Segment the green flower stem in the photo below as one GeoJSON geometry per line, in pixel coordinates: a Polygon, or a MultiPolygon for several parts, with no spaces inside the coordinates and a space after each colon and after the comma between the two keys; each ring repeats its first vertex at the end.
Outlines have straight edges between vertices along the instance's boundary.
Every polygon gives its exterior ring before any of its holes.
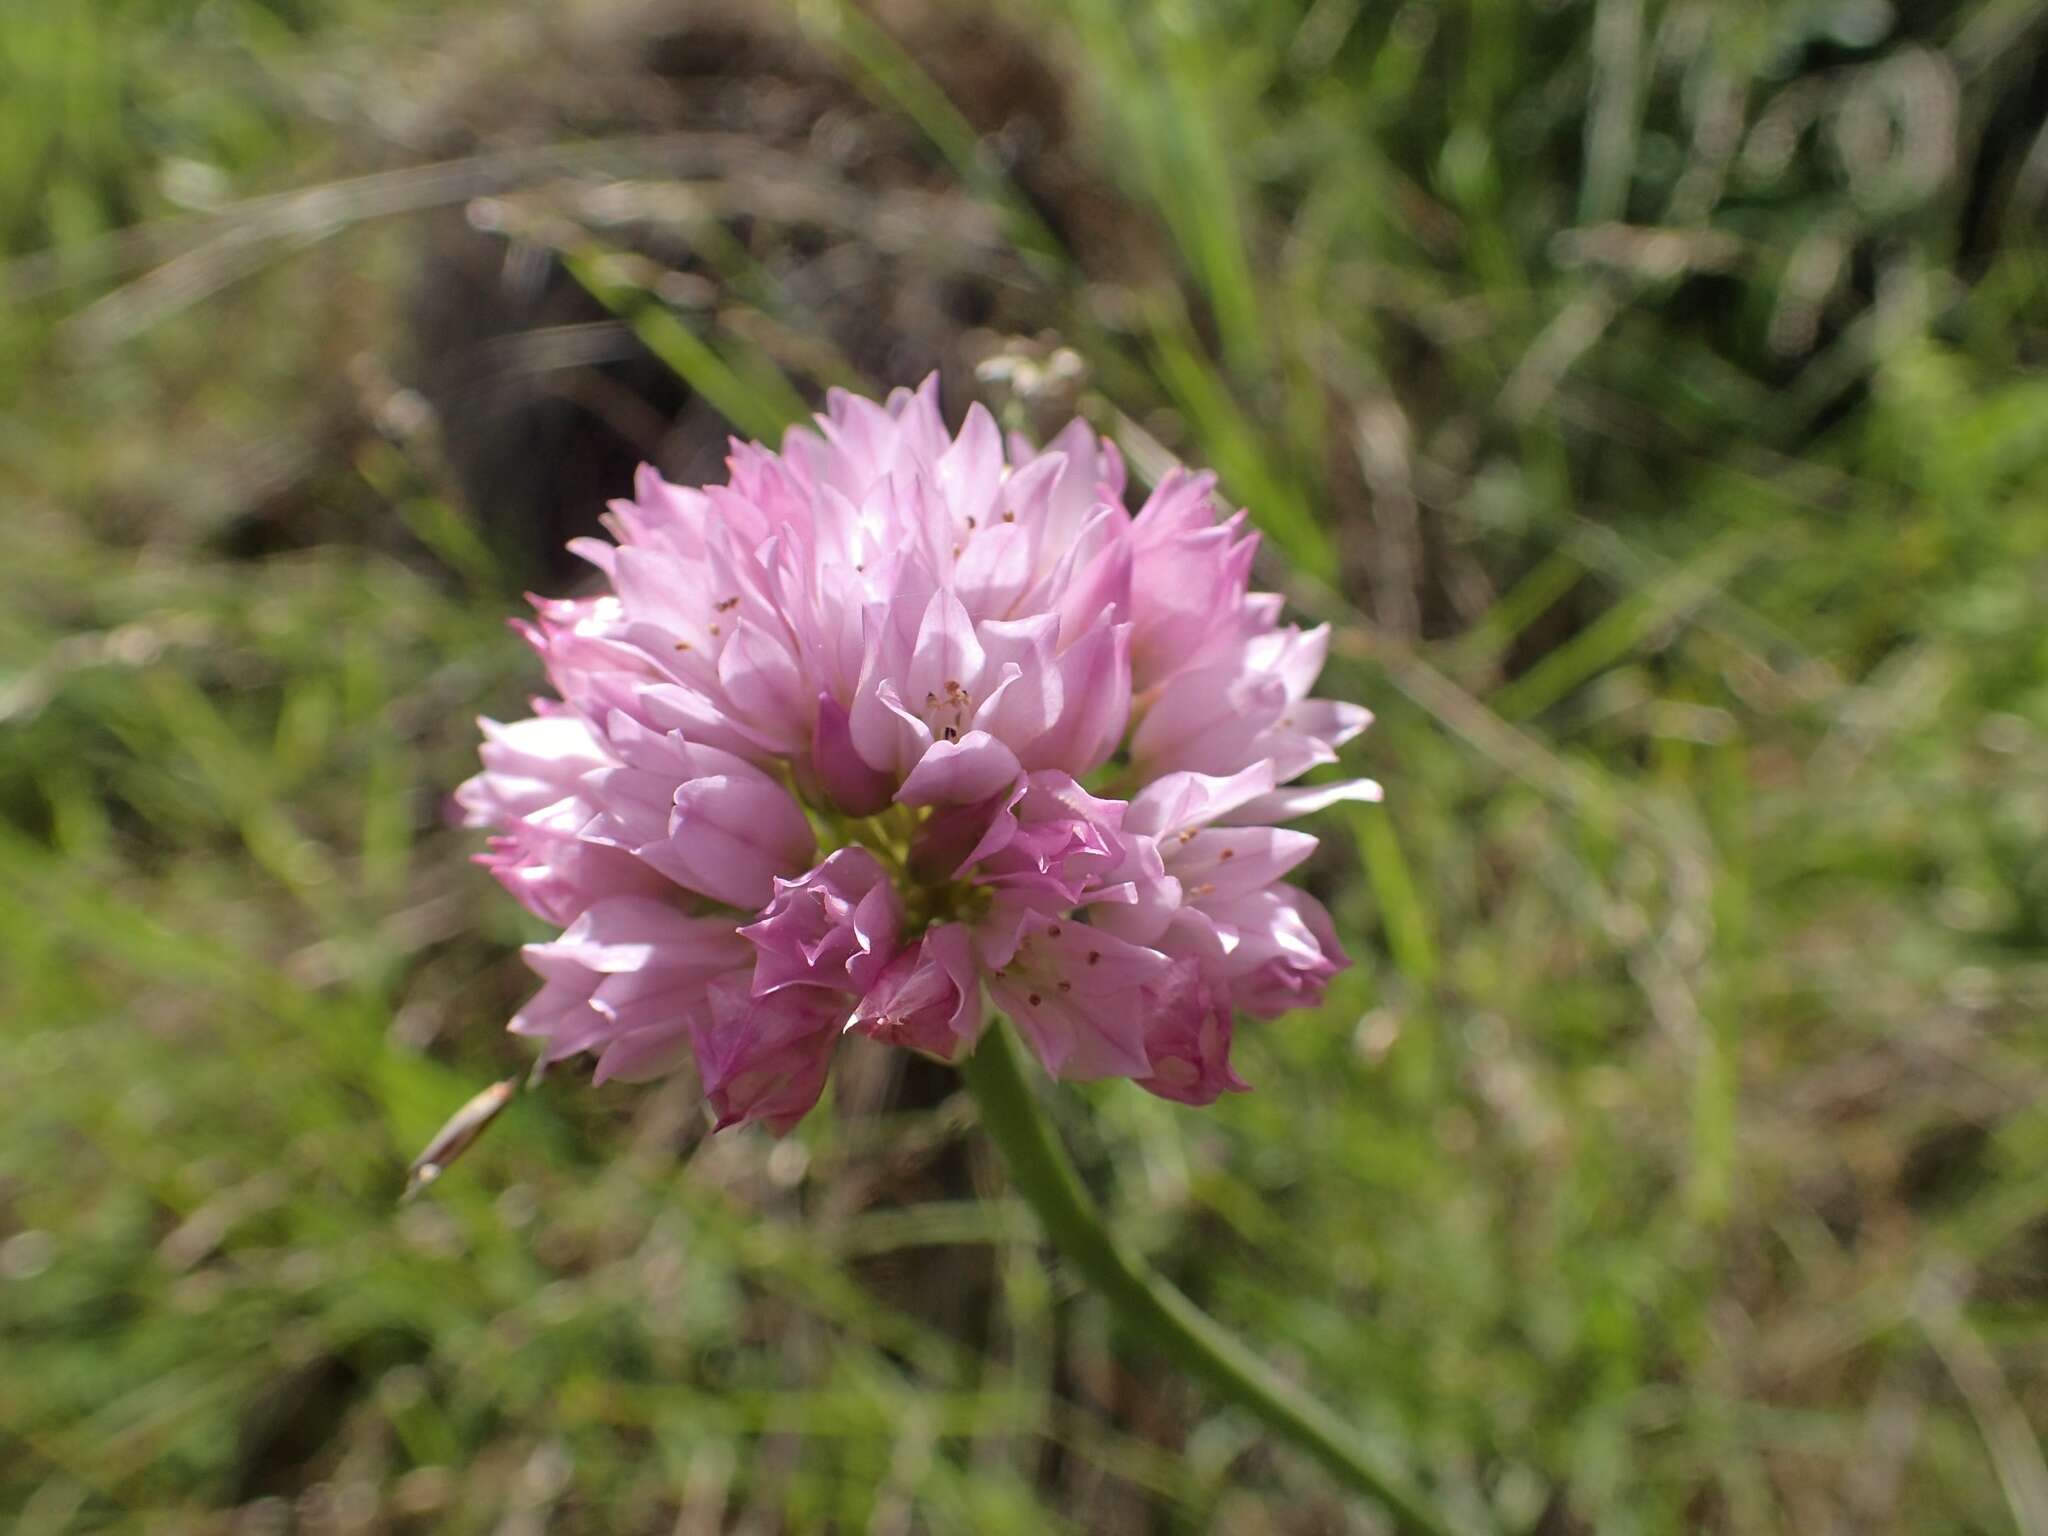
{"type": "Polygon", "coordinates": [[[1404,1529],[1428,1536],[1458,1536],[1462,1528],[1434,1507],[1408,1479],[1365,1444],[1335,1413],[1277,1374],[1110,1233],[1058,1141],[1022,1069],[1017,1042],[1007,1021],[995,1020],[962,1068],[987,1132],[1001,1150],[1015,1188],[1034,1208],[1049,1237],[1126,1323],[1138,1329],[1175,1362],[1195,1372],[1226,1397],[1257,1415],[1268,1427],[1318,1458],[1340,1479],[1384,1505],[1404,1529]]]}

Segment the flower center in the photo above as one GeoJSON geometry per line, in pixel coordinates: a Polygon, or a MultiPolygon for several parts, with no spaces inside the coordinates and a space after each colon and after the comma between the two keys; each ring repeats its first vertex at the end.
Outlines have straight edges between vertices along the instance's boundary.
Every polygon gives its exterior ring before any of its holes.
{"type": "Polygon", "coordinates": [[[939,859],[945,872],[935,875],[927,866],[932,860],[919,858],[919,835],[933,816],[929,809],[895,805],[871,817],[850,817],[806,802],[806,808],[819,842],[820,860],[843,847],[858,846],[873,854],[897,889],[904,906],[903,936],[907,943],[933,925],[953,921],[973,921],[988,909],[992,891],[969,880],[952,878],[950,861],[939,859]]]}
{"type": "Polygon", "coordinates": [[[947,679],[941,691],[930,691],[925,696],[922,717],[935,740],[958,741],[968,730],[974,714],[975,701],[958,680],[947,679]]]}

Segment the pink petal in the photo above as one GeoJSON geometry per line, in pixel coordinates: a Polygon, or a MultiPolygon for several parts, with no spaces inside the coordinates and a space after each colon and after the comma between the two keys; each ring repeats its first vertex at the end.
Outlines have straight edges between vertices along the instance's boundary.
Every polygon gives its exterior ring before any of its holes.
{"type": "Polygon", "coordinates": [[[984,731],[972,731],[956,741],[936,741],[924,752],[896,794],[896,801],[913,806],[972,803],[988,799],[1013,782],[1022,769],[1013,750],[984,731]]]}
{"type": "Polygon", "coordinates": [[[785,644],[779,642],[750,620],[742,619],[719,659],[718,675],[731,709],[745,717],[753,733],[785,756],[797,749],[808,733],[809,720],[808,699],[809,693],[797,663],[785,644]]]}
{"type": "Polygon", "coordinates": [[[610,762],[604,748],[581,717],[565,713],[516,721],[506,726],[487,719],[478,721],[486,739],[480,754],[485,770],[463,784],[454,794],[469,826],[498,826],[543,810],[573,793],[583,775],[610,762]]]}
{"type": "Polygon", "coordinates": [[[665,847],[671,870],[687,872],[692,878],[681,881],[705,894],[744,907],[757,906],[770,896],[775,875],[802,869],[815,852],[815,841],[809,822],[788,792],[765,778],[720,775],[693,780],[678,788],[669,840],[665,847]]]}
{"type": "Polygon", "coordinates": [[[1280,879],[1312,853],[1319,843],[1313,835],[1284,829],[1249,827],[1196,829],[1168,841],[1164,846],[1166,868],[1181,882],[1189,901],[1220,902],[1261,889],[1280,879]]]}
{"type": "Polygon", "coordinates": [[[718,1117],[717,1129],[759,1120],[777,1135],[785,1134],[818,1102],[846,1013],[840,995],[819,988],[796,987],[762,998],[751,997],[744,982],[714,985],[706,1009],[692,1027],[692,1045],[703,1087],[718,1117]]]}
{"type": "Polygon", "coordinates": [[[816,726],[812,744],[812,767],[823,790],[840,810],[854,816],[870,816],[889,805],[894,787],[894,777],[873,767],[854,748],[847,711],[827,693],[818,695],[816,726]]]}
{"type": "Polygon", "coordinates": [[[1079,921],[1030,915],[1009,963],[986,980],[992,1001],[1009,1016],[1052,1076],[1078,1080],[1115,1076],[1143,1076],[1150,1067],[1143,1040],[1146,1016],[1144,988],[1163,974],[1170,962],[1161,953],[1129,944],[1079,921]]]}
{"type": "Polygon", "coordinates": [[[964,692],[971,697],[981,680],[987,659],[966,608],[952,590],[943,589],[934,594],[927,606],[901,690],[905,707],[928,720],[932,709],[943,705],[948,697],[964,692]]]}
{"type": "Polygon", "coordinates": [[[1064,683],[1055,650],[1059,621],[1050,614],[1008,622],[985,621],[978,630],[991,668],[1016,667],[1016,676],[1000,697],[984,701],[973,722],[1018,750],[1038,740],[1059,720],[1064,704],[1064,683]]]}
{"type": "Polygon", "coordinates": [[[757,997],[797,985],[837,988],[859,995],[897,952],[902,905],[887,871],[867,849],[846,846],[797,879],[775,881],[775,895],[758,920],[738,930],[758,951],[751,990],[757,997]]]}
{"type": "Polygon", "coordinates": [[[1315,844],[1276,822],[1378,793],[1367,781],[1281,789],[1338,750],[1370,718],[1353,704],[1311,696],[1331,632],[1283,625],[1279,596],[1249,589],[1257,539],[1203,473],[1168,474],[1133,517],[1117,450],[1077,421],[1043,450],[1003,436],[980,406],[949,433],[934,376],[879,403],[833,390],[819,419],[769,447],[731,442],[724,483],[678,488],[646,468],[602,521],[612,538],[576,544],[609,588],[579,599],[538,599],[519,631],[538,654],[554,692],[523,722],[484,725],[483,769],[455,794],[465,820],[493,834],[481,863],[530,910],[568,929],[528,955],[544,984],[514,1025],[546,1039],[549,1054],[595,1053],[600,1077],[673,1070],[687,1042],[723,1123],[793,1124],[821,1092],[836,1034],[847,1027],[952,1059],[975,1037],[992,991],[1051,1069],[1065,1076],[1135,1075],[1149,1090],[1196,1104],[1240,1087],[1228,1065],[1233,1006],[1262,1015],[1316,1001],[1344,960],[1325,912],[1281,882],[1315,844]],[[1081,781],[1115,761],[1131,803],[1089,795],[1081,781]],[[971,913],[905,940],[906,910],[971,913]],[[811,817],[853,843],[818,862],[811,817]],[[882,816],[892,846],[864,846],[882,816]]]}
{"type": "Polygon", "coordinates": [[[1001,434],[989,412],[978,402],[970,407],[957,439],[940,457],[935,467],[936,484],[956,513],[986,524],[1003,481],[1003,458],[1001,434]]]}
{"type": "Polygon", "coordinates": [[[1145,1035],[1145,1049],[1150,1062],[1150,1074],[1136,1078],[1139,1086],[1161,1097],[1195,1106],[1208,1105],[1224,1092],[1246,1092],[1248,1087],[1231,1069],[1229,1058],[1233,1029],[1232,1012],[1226,995],[1203,979],[1199,968],[1192,960],[1177,963],[1148,993],[1150,1016],[1145,1035]]]}
{"type": "Polygon", "coordinates": [[[1327,980],[1348,966],[1327,912],[1313,897],[1291,887],[1279,886],[1208,906],[1205,913],[1224,939],[1227,953],[1209,964],[1210,975],[1228,985],[1235,1008],[1264,1019],[1320,1003],[1327,980]]]}
{"type": "Polygon", "coordinates": [[[980,977],[965,930],[955,923],[930,928],[919,944],[897,955],[858,1004],[849,1027],[877,1040],[953,1061],[978,1038],[984,1022],[980,977]]]}
{"type": "Polygon", "coordinates": [[[1275,781],[1271,765],[1262,762],[1226,777],[1186,772],[1169,773],[1153,781],[1134,799],[1125,823],[1131,830],[1163,838],[1222,818],[1270,792],[1275,781]]]}
{"type": "Polygon", "coordinates": [[[1260,756],[1255,745],[1260,733],[1279,719],[1289,703],[1280,680],[1228,664],[1181,673],[1166,685],[1132,735],[1132,759],[1148,777],[1178,770],[1225,775],[1243,768],[1260,756]]]}
{"type": "Polygon", "coordinates": [[[1020,759],[1029,769],[1061,769],[1079,778],[1107,763],[1124,735],[1130,709],[1129,671],[1127,661],[1129,627],[1104,620],[1082,636],[1059,658],[1061,714],[1047,731],[1018,752],[1020,759]]]}
{"type": "Polygon", "coordinates": [[[555,942],[527,946],[523,957],[544,982],[543,990],[512,1020],[512,1032],[546,1039],[548,1059],[559,1059],[586,1050],[605,1050],[630,1034],[655,1029],[674,1033],[688,1028],[688,1009],[716,979],[743,972],[748,948],[724,921],[689,917],[667,903],[638,897],[611,897],[592,906],[555,942]],[[668,999],[665,1005],[649,1010],[647,999],[668,999]]]}

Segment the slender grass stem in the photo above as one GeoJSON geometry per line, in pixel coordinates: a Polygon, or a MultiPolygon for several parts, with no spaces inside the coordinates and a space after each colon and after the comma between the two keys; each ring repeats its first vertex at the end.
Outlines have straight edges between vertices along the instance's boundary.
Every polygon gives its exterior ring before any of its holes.
{"type": "Polygon", "coordinates": [[[961,1069],[980,1109],[983,1126],[1002,1152],[1014,1186],[1036,1212],[1049,1237],[1122,1318],[1168,1356],[1325,1465],[1344,1482],[1382,1504],[1403,1529],[1425,1536],[1462,1536],[1470,1528],[1442,1513],[1401,1471],[1367,1445],[1334,1412],[1273,1371],[1233,1335],[1213,1321],[1110,1232],[1067,1157],[1022,1070],[1016,1038],[1006,1021],[996,1020],[961,1069]]]}

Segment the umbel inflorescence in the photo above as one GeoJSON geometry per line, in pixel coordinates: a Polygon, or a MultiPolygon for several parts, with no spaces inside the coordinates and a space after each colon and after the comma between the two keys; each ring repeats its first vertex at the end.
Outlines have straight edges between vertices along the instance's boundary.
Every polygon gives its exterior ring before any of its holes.
{"type": "Polygon", "coordinates": [[[1315,1001],[1344,960],[1322,906],[1282,881],[1316,839],[1275,825],[1337,800],[1377,797],[1370,781],[1284,788],[1367,725],[1363,708],[1311,696],[1328,633],[1279,624],[1280,598],[1248,589],[1256,537],[1218,511],[1209,474],[1169,473],[1133,516],[1117,450],[1076,421],[1041,452],[974,406],[956,437],[944,428],[934,379],[879,403],[835,391],[814,430],[792,429],[780,452],[736,442],[726,484],[678,488],[646,469],[607,522],[614,539],[574,545],[609,581],[602,596],[541,602],[524,630],[556,691],[520,722],[484,722],[483,771],[457,791],[469,824],[496,829],[483,863],[560,937],[525,951],[544,984],[511,1028],[543,1040],[549,1061],[593,1051],[599,1077],[647,1078],[692,1061],[722,1125],[757,1120],[784,1132],[817,1102],[837,1043],[847,1031],[954,1061],[1001,1010],[1055,1077],[1127,1076],[1154,1093],[1196,1105],[1243,1086],[1229,1065],[1233,1013],[1265,1018],[1315,1001]]]}

